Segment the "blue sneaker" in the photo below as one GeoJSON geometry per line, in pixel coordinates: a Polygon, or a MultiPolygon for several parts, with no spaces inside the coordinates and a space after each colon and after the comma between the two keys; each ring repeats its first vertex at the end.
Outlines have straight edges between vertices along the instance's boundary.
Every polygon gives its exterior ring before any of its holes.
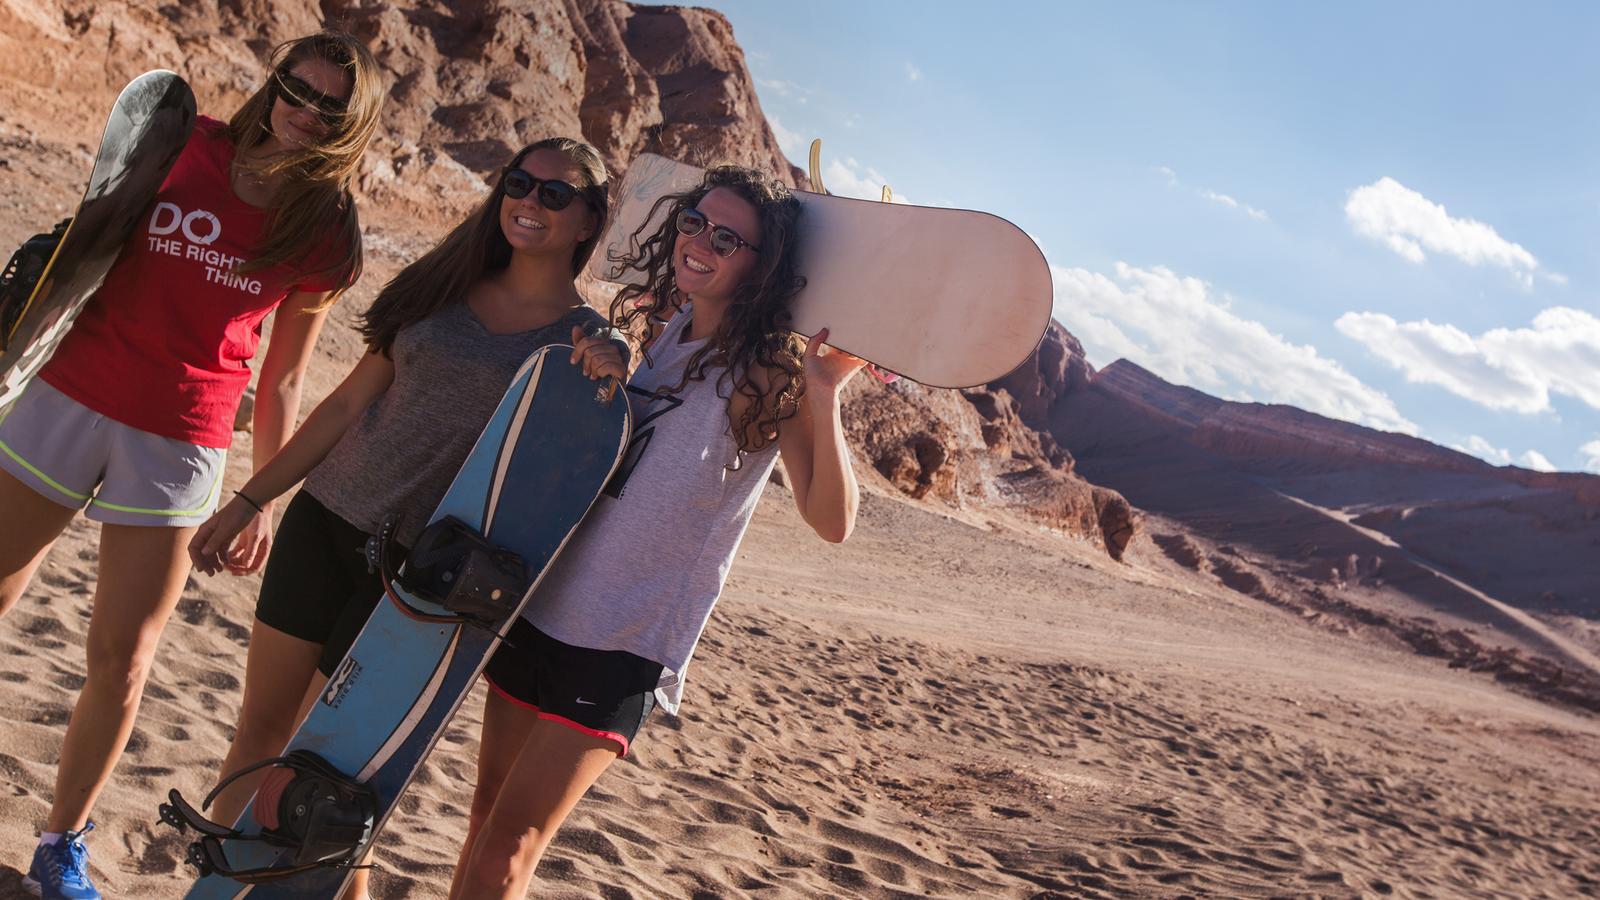
{"type": "Polygon", "coordinates": [[[68,832],[54,845],[40,846],[36,849],[30,869],[23,882],[24,888],[46,900],[101,900],[101,895],[92,884],[88,870],[88,852],[81,840],[82,836],[94,828],[94,822],[90,822],[78,832],[68,832]]]}

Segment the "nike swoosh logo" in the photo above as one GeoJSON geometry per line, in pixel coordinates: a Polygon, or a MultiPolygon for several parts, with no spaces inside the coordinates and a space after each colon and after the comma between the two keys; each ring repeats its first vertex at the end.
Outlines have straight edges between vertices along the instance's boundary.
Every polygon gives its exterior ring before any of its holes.
{"type": "Polygon", "coordinates": [[[581,698],[576,698],[575,703],[582,705],[596,705],[596,703],[592,701],[588,701],[581,698]]]}

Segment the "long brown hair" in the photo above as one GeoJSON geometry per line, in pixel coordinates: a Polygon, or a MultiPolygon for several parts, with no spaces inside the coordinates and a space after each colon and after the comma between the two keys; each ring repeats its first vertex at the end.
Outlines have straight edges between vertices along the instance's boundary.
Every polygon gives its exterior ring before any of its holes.
{"type": "Polygon", "coordinates": [[[510,263],[512,249],[499,223],[505,173],[517,168],[528,155],[539,150],[555,150],[565,155],[580,171],[579,197],[586,201],[595,218],[592,236],[576,244],[570,266],[574,279],[582,271],[602,237],[609,206],[609,176],[599,152],[587,142],[556,136],[522,147],[498,173],[491,191],[467,218],[462,221],[424,255],[405,267],[386,285],[364,315],[360,330],[371,351],[380,351],[388,355],[400,330],[437,312],[447,304],[463,300],[468,288],[487,273],[503,269],[510,263]]]}
{"type": "Polygon", "coordinates": [[[248,272],[286,264],[306,267],[300,274],[336,278],[340,284],[327,303],[358,279],[362,266],[361,232],[351,188],[363,155],[377,127],[385,91],[378,63],[360,39],[340,32],[326,31],[279,44],[271,53],[271,75],[236,111],[227,125],[229,138],[239,151],[261,143],[270,137],[270,116],[278,96],[276,76],[309,59],[320,59],[338,66],[351,79],[352,87],[345,112],[326,136],[314,144],[268,159],[257,168],[258,175],[288,175],[275,197],[269,222],[258,249],[240,270],[248,272]]]}
{"type": "Polygon", "coordinates": [[[614,299],[609,313],[614,325],[642,342],[649,336],[651,320],[680,304],[672,262],[678,212],[696,205],[712,190],[723,187],[750,203],[759,217],[762,237],[757,262],[748,280],[735,289],[731,304],[710,341],[691,356],[676,387],[658,389],[657,395],[678,393],[691,381],[705,380],[708,368],[718,368],[717,391],[728,400],[729,429],[740,455],[762,449],[776,440],[780,422],[795,415],[804,389],[801,343],[791,332],[791,301],[806,284],[797,267],[798,224],[801,205],[785,185],[750,168],[722,166],[709,169],[699,187],[659,199],[651,216],[667,207],[664,224],[641,242],[636,231],[629,243],[638,250],[621,261],[627,267],[644,274],[643,283],[622,287],[614,299]],[[742,395],[749,401],[738,421],[734,421],[733,397],[742,395]],[[752,377],[752,370],[763,369],[770,384],[764,392],[752,377]]]}

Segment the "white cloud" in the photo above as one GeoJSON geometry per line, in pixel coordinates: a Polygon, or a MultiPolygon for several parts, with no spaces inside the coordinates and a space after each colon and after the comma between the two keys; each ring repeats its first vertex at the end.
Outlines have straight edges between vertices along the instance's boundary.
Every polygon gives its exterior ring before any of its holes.
{"type": "MultiPolygon", "coordinates": [[[[847,157],[842,160],[836,158],[829,161],[822,171],[824,185],[831,194],[859,199],[880,200],[883,186],[890,183],[887,178],[873,167],[861,163],[853,158],[847,157]]],[[[782,150],[792,159],[804,160],[807,156],[809,143],[800,133],[790,130],[776,116],[768,115],[767,119],[782,150]]],[[[910,204],[910,200],[893,191],[892,202],[910,204]]]]}
{"type": "MultiPolygon", "coordinates": [[[[1470,435],[1465,446],[1455,445],[1453,449],[1478,457],[1497,466],[1504,466],[1512,464],[1514,455],[1508,450],[1496,447],[1486,439],[1477,435],[1470,435]]],[[[1550,472],[1557,471],[1556,466],[1537,450],[1530,449],[1515,458],[1515,462],[1522,467],[1541,472],[1550,472]]]]}
{"type": "Polygon", "coordinates": [[[1511,455],[1508,450],[1496,447],[1486,439],[1477,435],[1470,435],[1465,446],[1455,445],[1453,449],[1478,457],[1497,466],[1508,465],[1511,461],[1511,455]]]}
{"type": "Polygon", "coordinates": [[[923,76],[922,72],[914,63],[905,62],[905,74],[908,81],[914,83],[920,81],[923,76]]]}
{"type": "MultiPolygon", "coordinates": [[[[823,182],[828,191],[834,195],[872,200],[880,200],[883,186],[890,183],[886,177],[872,167],[861,164],[853,158],[833,159],[823,168],[823,182]]],[[[910,203],[908,199],[894,191],[893,202],[910,203]]]]}
{"type": "Polygon", "coordinates": [[[812,91],[792,82],[775,79],[761,79],[757,78],[756,83],[759,87],[770,90],[780,96],[800,104],[806,104],[812,91]]]}
{"type": "Polygon", "coordinates": [[[807,143],[802,135],[785,127],[776,116],[768,115],[767,120],[783,152],[792,158],[805,158],[807,143]]]}
{"type": "Polygon", "coordinates": [[[1265,212],[1250,206],[1241,203],[1231,196],[1206,189],[1198,191],[1202,197],[1233,209],[1240,209],[1253,218],[1266,222],[1269,218],[1265,212]]]}
{"type": "Polygon", "coordinates": [[[1472,266],[1489,265],[1507,269],[1525,284],[1530,284],[1539,264],[1536,258],[1521,245],[1505,240],[1491,226],[1475,220],[1451,217],[1443,207],[1386,175],[1372,184],[1352,189],[1345,207],[1347,219],[1358,234],[1380,241],[1411,262],[1422,263],[1426,257],[1424,250],[1452,256],[1472,266]]]}
{"type": "MultiPolygon", "coordinates": [[[[1211,202],[1242,212],[1259,221],[1270,221],[1270,217],[1264,211],[1240,202],[1232,196],[1206,188],[1194,188],[1193,193],[1211,202]]],[[[1175,170],[1166,166],[1159,166],[1156,170],[1165,177],[1169,188],[1176,188],[1180,186],[1180,181],[1175,170]]]]}
{"type": "Polygon", "coordinates": [[[1199,194],[1207,199],[1235,209],[1239,207],[1238,201],[1230,196],[1209,190],[1201,190],[1199,194]]]}
{"type": "Polygon", "coordinates": [[[1555,472],[1558,468],[1542,454],[1535,450],[1530,449],[1524,452],[1518,460],[1522,466],[1540,472],[1555,472]]]}
{"type": "Polygon", "coordinates": [[[1579,451],[1584,457],[1582,469],[1587,472],[1600,475],[1600,438],[1580,446],[1579,451]]]}
{"type": "Polygon", "coordinates": [[[1334,323],[1343,334],[1364,344],[1369,351],[1403,373],[1410,383],[1433,384],[1489,409],[1532,414],[1551,410],[1550,394],[1567,395],[1600,410],[1600,318],[1580,310],[1556,306],[1539,312],[1528,328],[1493,329],[1475,337],[1454,326],[1426,321],[1401,323],[1383,313],[1345,313],[1334,323]]]}
{"type": "Polygon", "coordinates": [[[1194,387],[1229,398],[1290,404],[1325,416],[1415,435],[1419,428],[1404,417],[1384,393],[1363,383],[1335,361],[1321,356],[1314,346],[1294,344],[1257,322],[1239,317],[1199,279],[1181,277],[1165,268],[1140,269],[1118,262],[1114,278],[1083,269],[1052,267],[1056,290],[1057,316],[1101,364],[1118,357],[1126,358],[1175,383],[1194,387]]]}

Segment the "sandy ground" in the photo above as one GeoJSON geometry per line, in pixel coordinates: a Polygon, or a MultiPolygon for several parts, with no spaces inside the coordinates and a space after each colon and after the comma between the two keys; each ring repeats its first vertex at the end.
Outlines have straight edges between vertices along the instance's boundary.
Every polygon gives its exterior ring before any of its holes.
{"type": "MultiPolygon", "coordinates": [[[[564,829],[539,872],[539,895],[582,897],[855,896],[1213,896],[1600,897],[1600,721],[1538,702],[1370,635],[1332,633],[1177,566],[1144,541],[1119,565],[1080,541],[980,513],[957,519],[894,498],[873,483],[854,539],[836,548],[809,535],[783,487],[770,487],[691,674],[682,718],[654,717],[628,759],[613,767],[564,829]]],[[[95,876],[109,897],[178,898],[187,884],[179,835],[155,823],[155,807],[170,786],[203,796],[232,734],[256,580],[194,578],[168,630],[134,738],[95,814],[101,829],[90,838],[95,876]]],[[[47,807],[61,732],[84,674],[83,643],[96,567],[96,526],[80,520],[60,540],[30,592],[0,626],[0,846],[0,897],[21,896],[20,878],[47,807]]],[[[480,687],[448,733],[378,846],[377,897],[441,896],[464,828],[482,700],[480,687]]],[[[82,151],[0,127],[0,202],[12,213],[0,233],[8,246],[68,206],[73,188],[58,176],[81,164],[82,151]]],[[[357,348],[347,324],[382,278],[374,277],[336,315],[319,348],[313,399],[340,377],[357,348]]],[[[377,229],[380,274],[420,244],[416,235],[377,229]]],[[[234,484],[249,456],[245,442],[233,452],[234,484]]]]}
{"type": "MultiPolygon", "coordinates": [[[[877,494],[868,498],[857,537],[837,548],[806,533],[783,488],[771,487],[691,676],[684,717],[652,719],[631,758],[613,767],[568,824],[540,871],[540,895],[573,896],[1600,896],[1600,722],[1509,693],[1483,678],[1319,629],[1196,580],[1147,551],[1123,566],[1058,535],[985,531],[877,494]]],[[[110,896],[181,897],[180,837],[154,823],[154,807],[168,786],[203,794],[231,734],[255,580],[225,578],[194,581],[168,631],[134,740],[96,814],[103,830],[90,838],[96,874],[110,896]]],[[[79,521],[58,544],[33,590],[0,625],[0,774],[7,794],[0,811],[0,895],[17,894],[30,838],[45,814],[60,733],[82,675],[82,643],[94,570],[95,526],[79,521]]],[[[464,826],[481,705],[481,688],[450,731],[380,844],[377,897],[429,897],[441,894],[464,826]]]]}

